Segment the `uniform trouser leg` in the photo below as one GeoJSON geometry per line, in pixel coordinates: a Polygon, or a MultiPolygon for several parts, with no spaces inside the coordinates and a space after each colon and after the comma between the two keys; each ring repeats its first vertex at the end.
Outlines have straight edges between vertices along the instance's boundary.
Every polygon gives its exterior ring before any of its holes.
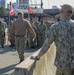
{"type": "Polygon", "coordinates": [[[41,37],[41,47],[45,41],[45,37],[44,33],[41,37]]]}
{"type": "Polygon", "coordinates": [[[4,47],[4,38],[2,34],[1,39],[1,46],[4,47]]]}
{"type": "Polygon", "coordinates": [[[41,35],[38,34],[37,39],[37,47],[41,48],[40,47],[42,46],[41,43],[42,42],[41,35]]]}
{"type": "Polygon", "coordinates": [[[58,68],[56,72],[56,75],[74,75],[74,69],[70,69],[62,68],[58,68]]]}
{"type": "Polygon", "coordinates": [[[25,43],[25,37],[15,37],[15,46],[18,53],[20,59],[24,60],[24,55],[25,43]]]}

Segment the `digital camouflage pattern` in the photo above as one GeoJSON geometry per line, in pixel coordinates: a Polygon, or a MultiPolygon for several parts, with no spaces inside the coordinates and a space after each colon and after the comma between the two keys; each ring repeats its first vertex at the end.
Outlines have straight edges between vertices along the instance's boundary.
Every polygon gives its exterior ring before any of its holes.
{"type": "Polygon", "coordinates": [[[55,65],[59,68],[63,68],[61,67],[66,68],[74,68],[74,21],[72,19],[68,18],[69,19],[64,19],[58,22],[51,26],[47,33],[48,43],[50,46],[53,42],[54,40],[56,47],[57,52],[56,50],[56,54],[55,65]]]}
{"type": "Polygon", "coordinates": [[[74,75],[73,71],[74,73],[74,69],[68,69],[62,68],[58,68],[56,72],[56,75],[74,75]]]}
{"type": "Polygon", "coordinates": [[[0,42],[2,47],[4,47],[4,42],[5,32],[5,28],[3,22],[0,21],[0,42]]]}

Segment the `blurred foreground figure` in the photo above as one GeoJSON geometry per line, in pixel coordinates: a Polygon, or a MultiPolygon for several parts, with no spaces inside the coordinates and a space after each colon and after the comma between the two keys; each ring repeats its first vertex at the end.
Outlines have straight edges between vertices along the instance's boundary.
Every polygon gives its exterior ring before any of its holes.
{"type": "Polygon", "coordinates": [[[56,55],[55,62],[54,63],[57,68],[56,75],[74,75],[74,20],[71,19],[71,17],[73,13],[73,7],[67,4],[64,4],[61,9],[60,17],[60,21],[59,21],[50,27],[50,28],[47,33],[47,37],[41,49],[40,53],[36,56],[31,56],[32,59],[39,60],[42,55],[45,54],[50,47],[50,45],[54,42],[56,46],[56,55]]]}

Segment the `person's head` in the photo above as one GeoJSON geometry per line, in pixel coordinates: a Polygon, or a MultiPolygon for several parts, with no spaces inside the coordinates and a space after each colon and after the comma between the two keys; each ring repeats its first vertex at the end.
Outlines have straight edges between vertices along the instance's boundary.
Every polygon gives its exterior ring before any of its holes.
{"type": "Polygon", "coordinates": [[[69,18],[72,16],[73,12],[73,7],[71,5],[65,4],[64,4],[61,9],[60,18],[60,19],[69,18]]]}
{"type": "Polygon", "coordinates": [[[23,18],[24,14],[23,12],[18,12],[18,18],[21,19],[23,18]]]}

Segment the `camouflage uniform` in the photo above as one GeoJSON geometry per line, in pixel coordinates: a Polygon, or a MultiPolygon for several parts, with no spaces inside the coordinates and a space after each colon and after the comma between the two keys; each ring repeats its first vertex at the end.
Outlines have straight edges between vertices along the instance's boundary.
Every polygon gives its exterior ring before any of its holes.
{"type": "Polygon", "coordinates": [[[43,22],[46,24],[47,28],[47,31],[49,29],[52,24],[54,24],[54,22],[43,22]]]}
{"type": "Polygon", "coordinates": [[[58,68],[56,72],[56,75],[74,75],[73,71],[74,73],[74,69],[68,69],[62,68],[58,68]]]}
{"type": "Polygon", "coordinates": [[[31,35],[29,31],[27,31],[26,36],[26,48],[30,48],[30,37],[31,35]]]}
{"type": "Polygon", "coordinates": [[[41,24],[37,24],[36,22],[36,25],[35,25],[37,29],[37,46],[40,47],[42,46],[45,40],[45,36],[47,29],[47,27],[45,23],[41,24]]]}
{"type": "MultiPolygon", "coordinates": [[[[52,44],[53,40],[55,42],[56,48],[57,49],[56,53],[55,66],[56,64],[57,68],[61,68],[64,69],[64,70],[59,70],[61,69],[58,70],[59,72],[62,71],[61,73],[63,72],[64,74],[65,69],[67,70],[68,68],[70,70],[74,68],[74,21],[69,18],[67,19],[65,19],[58,22],[51,26],[47,33],[47,36],[49,45],[52,44]]],[[[65,74],[67,75],[71,75],[70,72],[69,74],[65,74]]],[[[62,74],[58,74],[61,75],[62,75],[62,74]]]]}
{"type": "MultiPolygon", "coordinates": [[[[27,40],[27,44],[29,48],[33,48],[36,47],[36,38],[33,42],[32,38],[33,40],[33,35],[29,32],[27,32],[27,38],[28,36],[27,40]]],[[[30,21],[31,25],[35,32],[37,31],[36,27],[34,25],[34,21],[30,21]]]]}
{"type": "Polygon", "coordinates": [[[0,20],[0,38],[1,46],[4,47],[4,42],[5,32],[5,28],[2,22],[0,20]]]}
{"type": "MultiPolygon", "coordinates": [[[[33,37],[30,33],[30,46],[31,48],[35,48],[37,45],[37,39],[36,39],[33,41],[32,42],[33,37]]],[[[37,32],[37,28],[34,26],[31,27],[33,28],[35,32],[37,32]]]]}
{"type": "MultiPolygon", "coordinates": [[[[27,32],[27,40],[26,44],[27,48],[31,48],[36,47],[36,38],[33,42],[32,38],[33,40],[33,36],[28,30],[27,32]]],[[[34,22],[30,22],[32,27],[33,28],[36,33],[37,31],[37,30],[33,23],[34,22]]]]}
{"type": "Polygon", "coordinates": [[[15,46],[18,53],[20,59],[24,59],[24,54],[25,44],[26,36],[25,35],[23,36],[15,36],[15,46]]]}

